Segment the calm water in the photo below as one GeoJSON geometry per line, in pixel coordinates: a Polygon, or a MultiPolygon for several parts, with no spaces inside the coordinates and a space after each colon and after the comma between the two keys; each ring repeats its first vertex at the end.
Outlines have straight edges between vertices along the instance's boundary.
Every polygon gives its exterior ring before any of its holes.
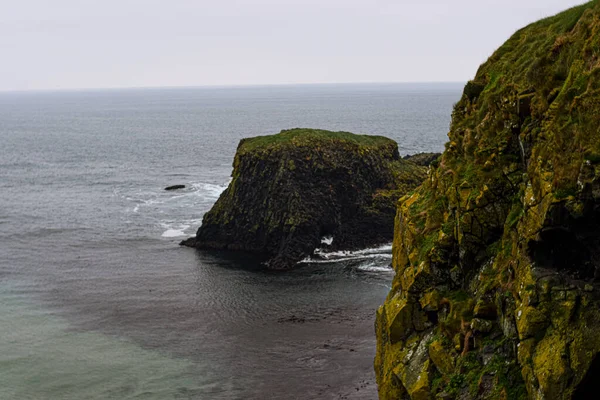
{"type": "Polygon", "coordinates": [[[290,127],[313,127],[389,136],[399,142],[401,154],[443,150],[453,103],[459,99],[461,85],[358,85],[277,87],[119,90],[43,93],[0,93],[0,399],[301,399],[376,398],[372,368],[375,340],[373,333],[374,311],[386,296],[392,277],[389,247],[347,255],[329,255],[329,262],[308,262],[287,273],[269,273],[244,256],[201,252],[176,245],[182,238],[193,234],[207,211],[227,185],[237,142],[244,137],[274,133],[290,127]],[[172,184],[188,184],[184,191],[166,192],[161,189],[172,184]]]}

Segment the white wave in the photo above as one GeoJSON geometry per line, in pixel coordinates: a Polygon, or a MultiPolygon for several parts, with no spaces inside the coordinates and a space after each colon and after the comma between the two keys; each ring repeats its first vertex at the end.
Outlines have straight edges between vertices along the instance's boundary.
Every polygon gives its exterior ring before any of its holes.
{"type": "Polygon", "coordinates": [[[342,262],[364,260],[371,259],[375,259],[384,260],[382,259],[391,260],[393,255],[381,254],[366,254],[352,257],[336,258],[331,258],[327,259],[310,257],[310,256],[298,262],[300,264],[308,264],[310,263],[315,264],[338,263],[342,262]]]}
{"type": "Polygon", "coordinates": [[[186,231],[190,226],[189,224],[175,223],[166,223],[164,222],[159,224],[166,229],[161,235],[161,237],[165,237],[170,238],[176,237],[187,236],[186,231]]]}
{"type": "Polygon", "coordinates": [[[326,236],[321,239],[321,243],[323,244],[330,245],[333,243],[333,236],[326,236]]]}
{"type": "Polygon", "coordinates": [[[312,257],[307,257],[299,263],[334,263],[354,260],[373,259],[385,259],[387,260],[392,258],[392,244],[388,244],[382,246],[353,251],[339,251],[329,252],[324,249],[316,249],[312,257]]]}
{"type": "Polygon", "coordinates": [[[193,208],[202,211],[207,211],[229,185],[229,181],[223,184],[216,184],[201,182],[191,183],[187,188],[174,192],[165,191],[160,188],[149,190],[142,189],[134,192],[124,193],[116,189],[113,191],[114,195],[122,198],[131,204],[127,209],[128,212],[133,213],[171,214],[177,210],[188,210],[193,208]]]}
{"type": "Polygon", "coordinates": [[[184,231],[185,230],[169,229],[162,233],[161,237],[170,238],[178,237],[187,236],[184,231]]]}
{"type": "Polygon", "coordinates": [[[390,273],[395,271],[389,266],[390,265],[385,266],[374,264],[376,263],[370,263],[368,264],[362,265],[358,267],[359,270],[367,272],[388,272],[390,273]]]}
{"type": "Polygon", "coordinates": [[[220,185],[200,182],[198,183],[192,183],[191,186],[194,190],[193,194],[203,197],[208,198],[218,199],[222,192],[226,190],[229,184],[229,181],[225,184],[220,185]]]}
{"type": "Polygon", "coordinates": [[[339,251],[329,252],[325,249],[321,249],[319,248],[315,250],[315,255],[321,258],[327,259],[338,258],[359,258],[363,256],[370,255],[388,255],[388,253],[391,258],[392,244],[387,244],[382,246],[353,251],[339,251]]]}

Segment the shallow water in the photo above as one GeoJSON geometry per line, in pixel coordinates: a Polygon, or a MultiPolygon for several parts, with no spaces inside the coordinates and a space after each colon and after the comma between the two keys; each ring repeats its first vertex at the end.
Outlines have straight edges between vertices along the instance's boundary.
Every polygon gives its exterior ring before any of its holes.
{"type": "Polygon", "coordinates": [[[321,86],[203,89],[129,90],[0,94],[0,268],[0,398],[44,399],[167,398],[217,399],[281,399],[376,398],[372,367],[375,339],[373,333],[374,312],[387,294],[393,273],[390,268],[390,247],[351,253],[316,254],[288,273],[268,273],[247,256],[179,248],[178,241],[195,232],[203,216],[228,183],[232,160],[239,138],[300,126],[385,135],[399,141],[402,154],[443,149],[452,103],[458,99],[461,85],[327,85],[321,86]],[[184,191],[165,192],[162,188],[174,184],[186,184],[184,191]]]}

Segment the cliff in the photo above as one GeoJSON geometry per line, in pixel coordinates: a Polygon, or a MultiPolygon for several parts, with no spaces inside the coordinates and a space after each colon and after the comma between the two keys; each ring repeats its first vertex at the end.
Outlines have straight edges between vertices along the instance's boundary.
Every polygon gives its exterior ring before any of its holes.
{"type": "Polygon", "coordinates": [[[339,250],[363,248],[392,241],[397,199],[423,182],[426,169],[399,157],[397,142],[386,138],[310,129],[292,129],[273,135],[244,139],[239,144],[233,165],[232,181],[213,207],[205,216],[196,236],[181,243],[196,248],[246,251],[264,256],[270,268],[288,268],[312,253],[321,243],[324,237],[333,237],[330,248],[339,250]]]}
{"type": "Polygon", "coordinates": [[[517,32],[482,65],[454,108],[448,142],[438,166],[430,170],[422,187],[399,201],[393,250],[394,283],[385,304],[378,310],[376,326],[378,346],[375,364],[381,399],[597,399],[600,386],[600,155],[600,4],[593,1],[530,25],[517,32]]]}

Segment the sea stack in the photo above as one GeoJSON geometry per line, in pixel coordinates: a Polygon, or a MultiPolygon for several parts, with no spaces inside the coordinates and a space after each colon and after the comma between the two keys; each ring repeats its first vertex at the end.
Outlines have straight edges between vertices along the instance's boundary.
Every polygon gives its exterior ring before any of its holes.
{"type": "Polygon", "coordinates": [[[332,238],[330,248],[342,250],[356,249],[392,242],[397,199],[419,185],[425,177],[425,168],[399,158],[398,144],[389,138],[312,129],[292,129],[273,135],[243,139],[238,146],[233,165],[232,181],[213,207],[205,216],[195,238],[184,241],[183,245],[205,249],[220,249],[250,252],[263,256],[269,268],[280,269],[289,268],[308,256],[328,238],[332,238]]]}
{"type": "Polygon", "coordinates": [[[393,250],[394,283],[385,304],[378,310],[376,326],[378,345],[375,367],[381,399],[534,399],[554,400],[599,398],[600,387],[600,3],[593,1],[540,21],[518,31],[482,65],[454,108],[447,147],[437,167],[431,168],[421,188],[400,201],[393,250]]]}

